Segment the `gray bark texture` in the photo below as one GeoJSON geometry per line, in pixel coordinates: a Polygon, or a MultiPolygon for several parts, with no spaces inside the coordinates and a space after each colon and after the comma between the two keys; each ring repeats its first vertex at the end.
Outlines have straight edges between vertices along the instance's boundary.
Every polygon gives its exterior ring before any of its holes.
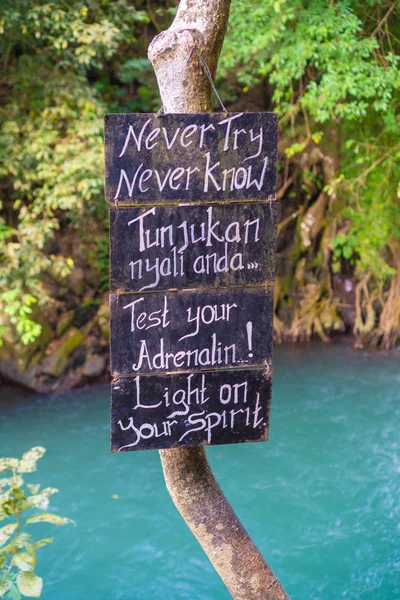
{"type": "MultiPolygon", "coordinates": [[[[289,600],[281,585],[250,538],[228,502],[213,475],[207,459],[204,447],[167,449],[160,452],[167,488],[178,510],[195,536],[235,600],[289,600]]],[[[177,14],[170,28],[156,36],[150,45],[148,54],[155,71],[165,113],[195,113],[212,111],[212,90],[197,52],[201,53],[214,77],[228,21],[230,0],[181,0],[177,14]]]]}

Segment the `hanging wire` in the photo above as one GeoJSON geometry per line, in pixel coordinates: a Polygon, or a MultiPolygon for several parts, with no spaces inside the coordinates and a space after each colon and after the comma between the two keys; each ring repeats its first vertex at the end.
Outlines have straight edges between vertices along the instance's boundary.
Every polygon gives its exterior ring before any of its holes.
{"type": "Polygon", "coordinates": [[[214,84],[212,76],[209,68],[207,63],[196,46],[195,45],[194,49],[197,54],[206,74],[209,80],[213,90],[225,114],[229,113],[228,112],[221,99],[214,84]]]}
{"type": "MultiPolygon", "coordinates": [[[[184,64],[188,63],[194,52],[196,52],[202,66],[215,94],[221,106],[224,113],[229,114],[221,99],[216,88],[208,65],[196,45],[194,45],[190,50],[187,55],[185,59],[184,64]]],[[[165,114],[164,104],[163,104],[156,114],[156,117],[159,117],[163,113],[165,114]]]]}

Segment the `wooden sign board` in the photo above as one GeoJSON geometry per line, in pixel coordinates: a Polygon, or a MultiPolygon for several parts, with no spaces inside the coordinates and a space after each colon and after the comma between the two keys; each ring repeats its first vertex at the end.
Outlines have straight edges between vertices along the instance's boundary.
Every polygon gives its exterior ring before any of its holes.
{"type": "Polygon", "coordinates": [[[106,200],[110,203],[111,363],[112,376],[111,445],[113,451],[119,451],[264,440],[268,434],[272,373],[273,286],[278,205],[275,199],[275,180],[277,149],[277,116],[271,113],[235,114],[142,115],[107,115],[105,120],[106,200]]]}
{"type": "Polygon", "coordinates": [[[141,373],[191,371],[250,366],[266,366],[272,355],[271,323],[273,316],[273,291],[260,287],[140,294],[110,294],[111,320],[111,369],[113,376],[141,373]]]}
{"type": "Polygon", "coordinates": [[[105,116],[105,193],[107,202],[113,205],[117,200],[119,205],[150,204],[187,201],[198,202],[214,202],[226,199],[230,201],[264,200],[275,194],[277,147],[277,115],[273,113],[239,113],[227,115],[216,113],[212,114],[166,114],[158,117],[152,114],[111,114],[105,116]]]}
{"type": "Polygon", "coordinates": [[[209,371],[193,374],[139,375],[114,379],[112,386],[112,451],[167,448],[173,446],[188,446],[206,444],[222,444],[266,439],[268,428],[271,387],[271,375],[260,370],[209,371]]]}
{"type": "Polygon", "coordinates": [[[174,289],[193,289],[197,288],[272,284],[274,278],[277,212],[278,202],[261,203],[188,206],[155,206],[151,208],[110,208],[111,241],[110,246],[111,268],[111,289],[123,292],[150,291],[174,289]]]}

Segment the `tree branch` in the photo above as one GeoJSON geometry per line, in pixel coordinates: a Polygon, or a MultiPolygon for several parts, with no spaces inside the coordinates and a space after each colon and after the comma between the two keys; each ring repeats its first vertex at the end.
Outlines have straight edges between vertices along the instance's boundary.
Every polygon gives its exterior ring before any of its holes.
{"type": "Polygon", "coordinates": [[[250,538],[228,502],[213,475],[203,447],[160,450],[167,488],[176,506],[235,600],[289,600],[277,579],[250,538]]]}
{"type": "Polygon", "coordinates": [[[215,75],[217,65],[228,21],[230,0],[182,0],[179,6],[177,14],[170,28],[155,37],[149,47],[148,55],[153,65],[156,75],[165,112],[208,112],[212,109],[211,94],[211,87],[203,67],[196,53],[192,52],[193,48],[197,47],[210,69],[211,73],[215,75]]]}
{"type": "MultiPolygon", "coordinates": [[[[201,545],[235,600],[289,600],[277,579],[250,538],[229,504],[213,475],[203,447],[189,448],[176,448],[160,451],[167,488],[178,510],[201,545]]],[[[216,70],[228,20],[230,0],[182,0],[171,28],[155,37],[149,48],[148,55],[154,67],[165,112],[178,113],[210,112],[212,108],[210,83],[194,49],[198,49],[214,76],[216,70]]]]}

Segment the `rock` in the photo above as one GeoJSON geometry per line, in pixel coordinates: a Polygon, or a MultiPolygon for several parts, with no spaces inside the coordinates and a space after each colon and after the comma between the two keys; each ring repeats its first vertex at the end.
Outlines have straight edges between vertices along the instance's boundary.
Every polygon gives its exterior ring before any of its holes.
{"type": "Polygon", "coordinates": [[[40,365],[40,371],[45,374],[55,377],[59,377],[65,369],[72,353],[82,344],[84,337],[82,333],[79,329],[72,327],[66,332],[60,340],[54,341],[50,344],[47,351],[47,355],[40,365]]]}
{"type": "Polygon", "coordinates": [[[106,356],[93,355],[89,355],[86,360],[84,364],[82,372],[87,377],[92,379],[100,376],[104,371],[106,364],[106,356]]]}
{"type": "Polygon", "coordinates": [[[37,368],[34,366],[30,366],[26,369],[20,370],[14,360],[2,358],[0,364],[0,377],[4,378],[5,381],[13,382],[35,392],[42,392],[46,393],[48,390],[37,377],[37,368]]]}
{"type": "Polygon", "coordinates": [[[45,389],[37,379],[38,364],[41,360],[44,354],[46,346],[49,344],[52,337],[52,330],[45,315],[41,312],[39,307],[35,305],[31,316],[42,328],[40,335],[32,342],[26,345],[21,342],[19,336],[16,331],[8,316],[4,314],[0,315],[0,325],[7,328],[2,340],[3,344],[0,348],[0,374],[6,381],[12,381],[29,389],[40,392],[45,391],[45,389]]]}
{"type": "Polygon", "coordinates": [[[72,323],[75,316],[75,311],[73,310],[69,310],[61,316],[57,324],[56,329],[56,334],[58,338],[67,330],[72,323]]]}
{"type": "Polygon", "coordinates": [[[8,317],[0,319],[0,324],[8,328],[2,339],[3,344],[0,348],[0,363],[10,361],[14,363],[13,372],[18,370],[22,373],[27,370],[34,355],[36,358],[38,353],[43,354],[46,347],[49,343],[52,337],[52,331],[44,315],[36,309],[32,316],[35,321],[41,325],[41,332],[38,338],[26,345],[21,342],[19,336],[16,332],[13,325],[9,321],[8,317]]]}
{"type": "Polygon", "coordinates": [[[40,350],[34,354],[31,359],[29,365],[30,368],[34,368],[39,364],[42,359],[44,354],[44,350],[40,350]]]}

